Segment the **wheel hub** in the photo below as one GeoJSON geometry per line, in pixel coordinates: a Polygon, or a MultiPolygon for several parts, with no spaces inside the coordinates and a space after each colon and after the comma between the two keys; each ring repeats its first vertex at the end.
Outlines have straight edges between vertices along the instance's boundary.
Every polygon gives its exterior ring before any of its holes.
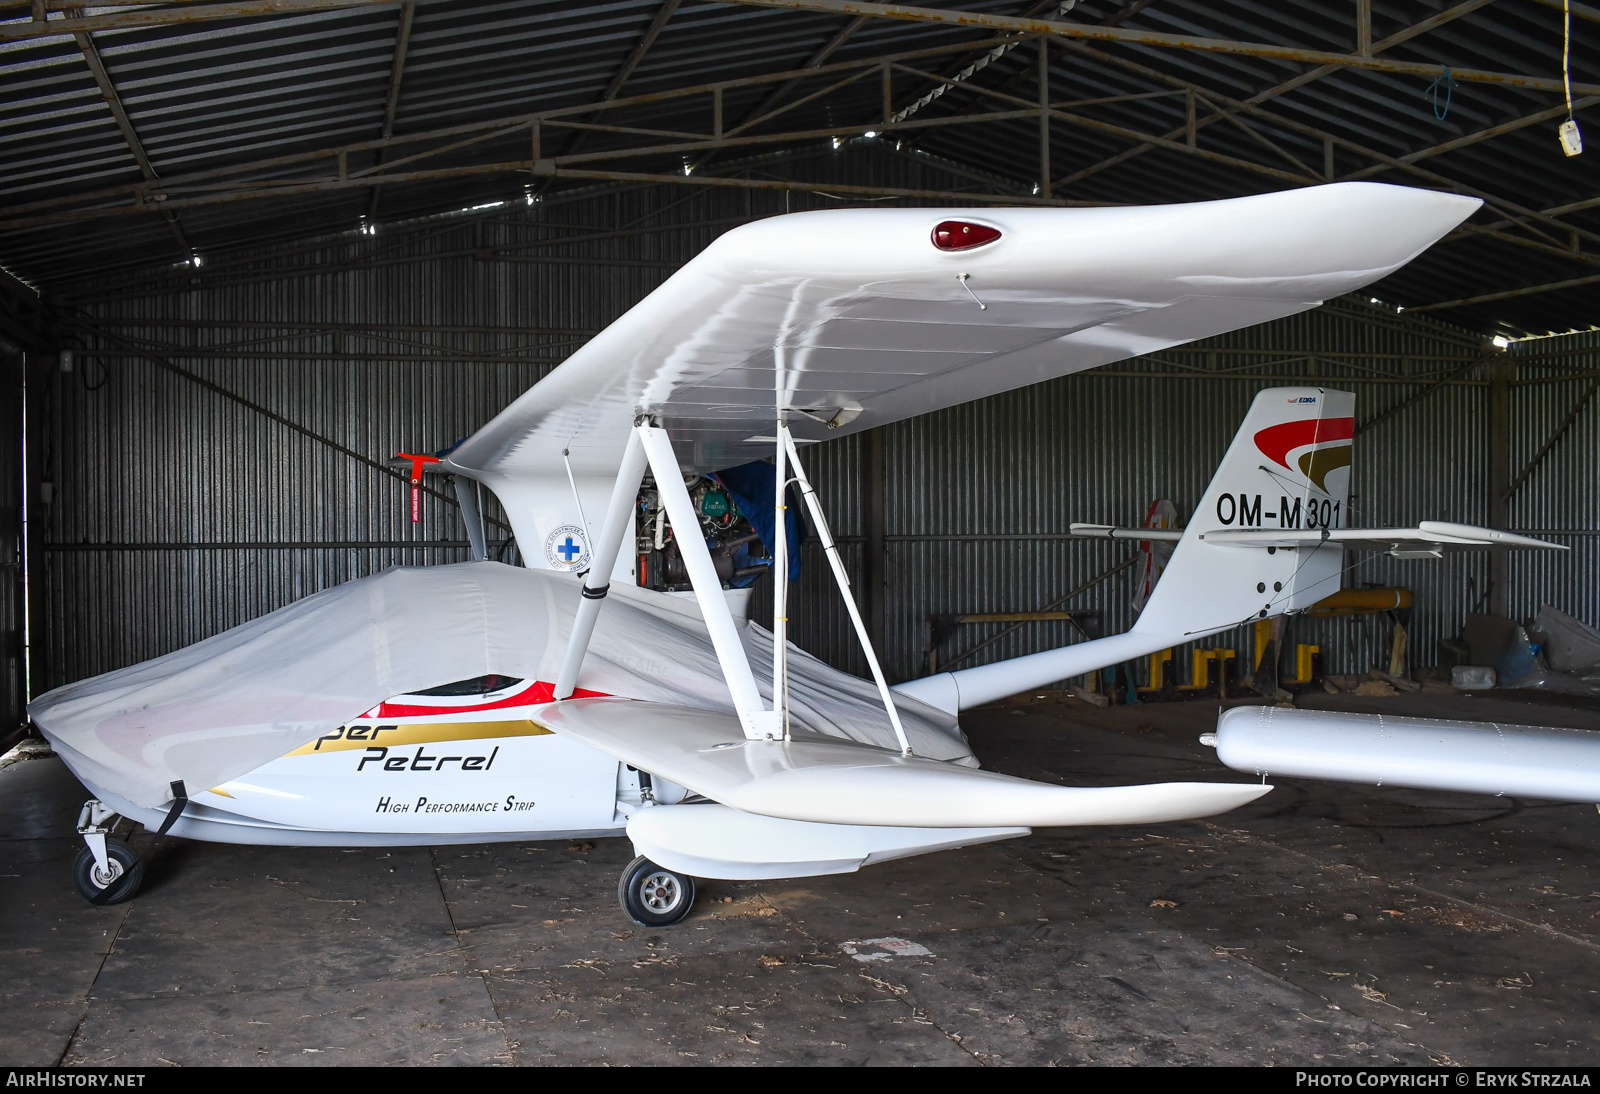
{"type": "Polygon", "coordinates": [[[664,914],[673,910],[683,898],[683,891],[676,878],[666,871],[658,871],[645,878],[640,888],[640,897],[643,904],[653,913],[664,914]]]}
{"type": "Polygon", "coordinates": [[[124,871],[122,864],[114,858],[109,858],[104,870],[97,863],[91,871],[92,880],[101,889],[107,888],[123,875],[124,871]]]}

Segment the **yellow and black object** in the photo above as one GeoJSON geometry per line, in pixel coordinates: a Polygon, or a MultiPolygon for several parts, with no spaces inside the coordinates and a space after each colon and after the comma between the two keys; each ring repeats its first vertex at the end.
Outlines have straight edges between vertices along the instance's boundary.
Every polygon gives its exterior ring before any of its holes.
{"type": "Polygon", "coordinates": [[[1169,701],[1203,696],[1228,697],[1237,655],[1235,650],[1226,648],[1202,649],[1191,650],[1191,664],[1190,683],[1178,684],[1173,669],[1173,649],[1167,649],[1150,655],[1149,664],[1150,685],[1137,690],[1144,701],[1169,701]]]}
{"type": "Polygon", "coordinates": [[[1149,655],[1149,686],[1138,689],[1141,695],[1149,700],[1166,701],[1178,698],[1176,677],[1173,668],[1173,650],[1169,648],[1149,655]]]}

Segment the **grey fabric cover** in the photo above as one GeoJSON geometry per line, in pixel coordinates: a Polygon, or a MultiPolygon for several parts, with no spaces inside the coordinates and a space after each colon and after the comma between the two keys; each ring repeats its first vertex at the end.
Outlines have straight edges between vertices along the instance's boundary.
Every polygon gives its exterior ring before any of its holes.
{"type": "Polygon", "coordinates": [[[1585,677],[1600,676],[1600,632],[1577,619],[1548,605],[1540,608],[1532,627],[1543,644],[1543,651],[1550,667],[1555,670],[1585,677]]]}
{"type": "MultiPolygon", "coordinates": [[[[580,596],[578,579],[571,574],[479,563],[397,569],[320,592],[234,629],[159,658],[53,690],[29,705],[30,716],[70,767],[85,780],[143,807],[161,807],[172,800],[171,781],[181,779],[192,792],[220,785],[310,741],[395,696],[493,672],[553,682],[580,596]]],[[[732,701],[695,601],[613,584],[579,678],[579,688],[613,695],[732,713],[732,701]]],[[[798,726],[820,733],[898,749],[874,685],[831,668],[790,645],[791,719],[798,726]]],[[[897,700],[911,745],[919,755],[976,766],[953,717],[909,698],[897,700]]],[[[772,634],[756,625],[743,625],[742,639],[764,697],[770,701],[772,634]]]]}

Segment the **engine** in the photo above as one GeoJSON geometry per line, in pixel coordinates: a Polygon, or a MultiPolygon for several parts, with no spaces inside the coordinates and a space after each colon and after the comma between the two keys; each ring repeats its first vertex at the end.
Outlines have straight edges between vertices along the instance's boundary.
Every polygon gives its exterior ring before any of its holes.
{"type": "MultiPolygon", "coordinates": [[[[725,588],[743,588],[751,585],[770,569],[773,560],[728,490],[710,476],[686,476],[686,486],[698,518],[698,527],[694,531],[705,540],[718,576],[725,588]]],[[[681,530],[672,526],[652,477],[646,476],[638,497],[636,513],[638,569],[638,585],[661,591],[687,590],[692,586],[677,543],[681,530]]]]}

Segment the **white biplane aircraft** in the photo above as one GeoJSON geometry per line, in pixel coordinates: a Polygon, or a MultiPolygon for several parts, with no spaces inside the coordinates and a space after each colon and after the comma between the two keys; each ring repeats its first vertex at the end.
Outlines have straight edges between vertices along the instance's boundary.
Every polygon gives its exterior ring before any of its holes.
{"type": "Polygon", "coordinates": [[[689,913],[696,878],[759,879],[846,872],[874,862],[1024,835],[1039,826],[1141,824],[1220,814],[1269,792],[1267,783],[1189,782],[1091,788],[1053,786],[980,770],[957,723],[961,710],[1310,604],[1338,587],[1346,542],[1418,551],[1536,540],[1456,525],[1371,533],[1345,528],[1354,396],[1309,386],[1260,393],[1132,632],[889,687],[871,647],[801,457],[804,445],[1309,309],[1392,273],[1465,219],[1480,203],[1460,196],[1383,185],[1344,184],[1173,207],[838,210],[772,217],[728,232],[437,464],[454,480],[477,562],[391,571],[327,590],[183,650],[50,692],[29,706],[34,723],[96,797],[83,807],[77,885],[94,902],[125,901],[138,887],[143,866],[114,830],[123,820],[192,839],[283,845],[410,845],[628,834],[638,854],[618,888],[625,911],[641,924],[670,925],[689,913]],[[748,591],[728,588],[764,565],[790,573],[789,484],[797,485],[872,668],[870,683],[834,670],[785,641],[787,581],[774,580],[774,632],[745,621],[748,591]],[[770,457],[767,557],[735,563],[727,493],[698,477],[770,457]],[[478,489],[490,488],[508,513],[525,566],[487,562],[478,489]],[[678,593],[643,587],[637,545],[660,549],[670,528],[678,593]],[[595,539],[584,513],[603,513],[595,539]]]}

